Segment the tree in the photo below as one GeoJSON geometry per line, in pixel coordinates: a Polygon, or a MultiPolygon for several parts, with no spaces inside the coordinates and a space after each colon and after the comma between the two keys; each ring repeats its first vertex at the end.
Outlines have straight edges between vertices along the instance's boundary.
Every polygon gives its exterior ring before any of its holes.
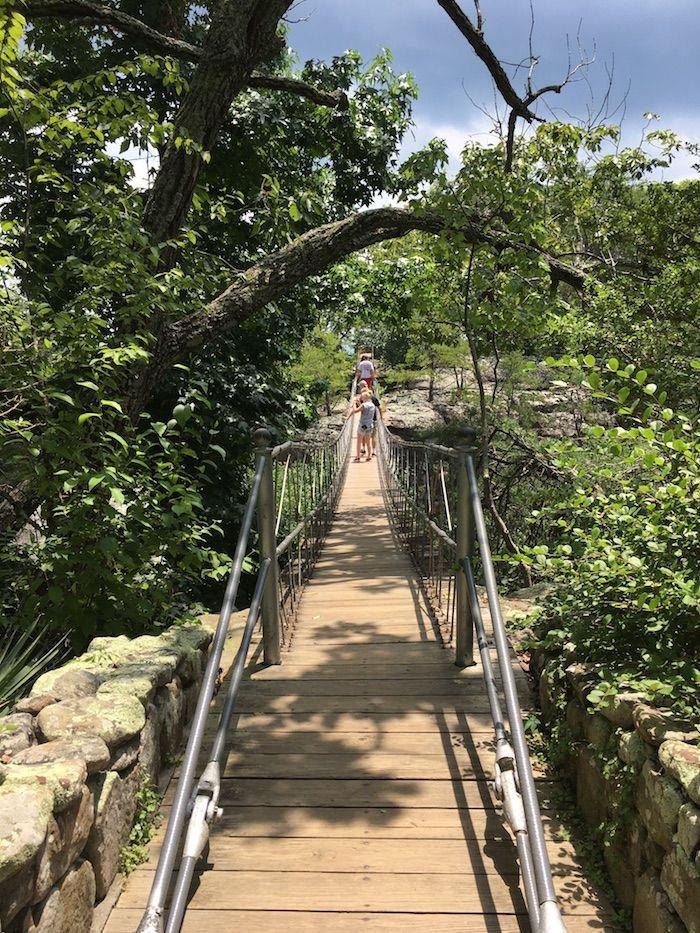
{"type": "Polygon", "coordinates": [[[337,336],[322,326],[317,326],[305,340],[301,348],[298,359],[292,371],[296,379],[310,390],[314,396],[318,391],[323,397],[326,415],[330,417],[333,413],[333,402],[341,393],[346,397],[354,359],[341,348],[340,342],[337,336]]]}

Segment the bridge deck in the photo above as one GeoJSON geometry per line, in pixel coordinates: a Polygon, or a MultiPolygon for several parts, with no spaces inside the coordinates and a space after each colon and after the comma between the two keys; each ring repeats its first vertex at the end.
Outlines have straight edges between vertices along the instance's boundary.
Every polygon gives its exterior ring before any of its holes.
{"type": "MultiPolygon", "coordinates": [[[[226,768],[222,802],[226,813],[214,830],[207,868],[198,875],[184,931],[263,933],[432,931],[438,933],[528,930],[513,844],[502,823],[486,781],[492,766],[492,732],[479,667],[458,671],[436,637],[410,562],[394,542],[383,504],[376,463],[351,464],[336,521],[304,597],[293,641],[281,667],[259,671],[253,662],[242,690],[238,726],[226,768]]],[[[548,811],[551,784],[541,778],[540,787],[555,878],[569,930],[610,929],[609,911],[582,875],[571,845],[557,840],[557,822],[548,811]]],[[[107,933],[133,933],[150,888],[158,850],[155,846],[149,863],[132,874],[107,926],[107,933]]],[[[526,682],[518,667],[520,688],[526,698],[526,682]]]]}

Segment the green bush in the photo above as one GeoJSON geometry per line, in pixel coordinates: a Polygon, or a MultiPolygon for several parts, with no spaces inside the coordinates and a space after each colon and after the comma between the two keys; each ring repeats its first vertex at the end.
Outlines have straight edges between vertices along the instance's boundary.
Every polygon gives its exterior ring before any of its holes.
{"type": "Polygon", "coordinates": [[[698,712],[698,685],[697,650],[700,639],[700,425],[698,419],[665,407],[665,398],[648,379],[648,374],[631,366],[622,369],[616,359],[609,360],[606,372],[597,368],[591,357],[582,360],[566,359],[566,365],[580,369],[593,396],[615,409],[615,427],[590,427],[590,447],[583,468],[579,457],[568,464],[579,474],[575,490],[567,499],[550,509],[547,518],[558,530],[560,540],[552,547],[540,546],[530,549],[527,559],[553,578],[554,588],[535,623],[542,646],[556,653],[572,642],[578,659],[593,665],[600,682],[588,697],[594,703],[621,689],[640,690],[652,701],[692,715],[698,712]]]}

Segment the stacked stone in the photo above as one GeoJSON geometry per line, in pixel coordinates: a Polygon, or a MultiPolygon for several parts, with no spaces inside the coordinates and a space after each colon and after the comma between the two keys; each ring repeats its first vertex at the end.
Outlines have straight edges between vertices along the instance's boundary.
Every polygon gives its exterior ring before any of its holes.
{"type": "Polygon", "coordinates": [[[700,933],[700,736],[694,724],[678,719],[670,711],[650,706],[639,693],[618,693],[595,712],[587,706],[587,696],[596,681],[587,665],[572,663],[567,669],[564,684],[555,676],[553,663],[544,667],[539,676],[540,701],[545,722],[553,722],[565,707],[566,722],[574,741],[569,751],[567,766],[576,791],[577,805],[587,824],[595,830],[611,818],[620,795],[619,777],[606,777],[603,754],[613,751],[636,775],[632,809],[624,829],[606,842],[604,854],[610,878],[620,903],[633,911],[633,928],[636,933],[700,933]]]}
{"type": "Polygon", "coordinates": [[[156,784],[162,764],[179,748],[184,726],[194,712],[212,634],[200,626],[178,626],[158,636],[95,638],[84,655],[40,677],[28,697],[18,703],[13,713],[0,719],[0,928],[8,933],[89,933],[95,904],[105,896],[117,873],[120,851],[127,841],[135,817],[138,792],[145,778],[156,784]]]}

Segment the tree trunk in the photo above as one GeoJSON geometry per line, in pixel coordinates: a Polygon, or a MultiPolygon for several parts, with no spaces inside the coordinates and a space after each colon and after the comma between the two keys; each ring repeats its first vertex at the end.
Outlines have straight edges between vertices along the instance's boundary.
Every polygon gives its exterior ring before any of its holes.
{"type": "Polygon", "coordinates": [[[291,0],[224,0],[218,4],[204,43],[201,60],[194,72],[189,88],[174,119],[174,133],[167,146],[144,210],[143,225],[154,242],[162,242],[177,235],[187,215],[202,164],[201,151],[188,151],[188,140],[205,151],[211,150],[219,129],[235,97],[245,87],[254,68],[280,50],[283,44],[276,32],[279,20],[291,4],[291,0]]]}

